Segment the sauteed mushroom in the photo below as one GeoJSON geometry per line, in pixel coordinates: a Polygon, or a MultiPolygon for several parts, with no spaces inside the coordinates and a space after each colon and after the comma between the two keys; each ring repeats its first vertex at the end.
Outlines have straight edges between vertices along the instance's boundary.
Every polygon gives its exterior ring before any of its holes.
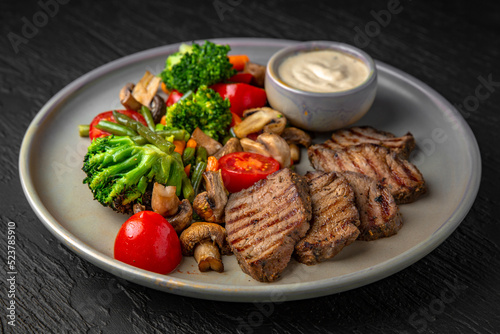
{"type": "Polygon", "coordinates": [[[279,135],[282,133],[285,128],[287,121],[283,114],[273,109],[266,107],[261,108],[255,108],[246,110],[243,115],[245,118],[242,122],[234,127],[234,133],[239,138],[245,138],[248,134],[262,131],[272,133],[279,135]]]}
{"type": "Polygon", "coordinates": [[[289,128],[285,128],[283,132],[281,133],[281,137],[285,139],[289,144],[298,144],[302,145],[307,148],[311,145],[311,136],[302,130],[294,127],[287,127],[289,128]]]}
{"type": "Polygon", "coordinates": [[[131,110],[139,110],[141,107],[141,103],[140,103],[133,97],[132,92],[135,86],[133,83],[127,83],[121,90],[119,95],[120,99],[120,102],[126,109],[131,110]]]}
{"type": "Polygon", "coordinates": [[[218,224],[203,222],[196,222],[181,233],[180,237],[182,253],[185,256],[190,256],[194,255],[195,259],[198,263],[198,267],[201,272],[212,270],[219,272],[223,272],[224,268],[221,257],[221,254],[230,254],[230,250],[226,238],[227,234],[225,228],[218,224]]]}
{"type": "Polygon", "coordinates": [[[151,201],[151,206],[154,212],[158,213],[164,217],[171,216],[177,213],[180,201],[176,194],[176,186],[165,186],[155,182],[154,184],[151,201]]]}
{"type": "Polygon", "coordinates": [[[193,132],[191,137],[195,140],[197,144],[205,148],[206,149],[209,156],[214,154],[223,147],[220,143],[212,138],[206,134],[200,129],[196,128],[193,132]]]}
{"type": "Polygon", "coordinates": [[[179,205],[177,213],[171,216],[166,217],[167,221],[174,227],[175,231],[179,234],[190,224],[192,219],[193,213],[192,207],[188,199],[183,199],[179,205]]]}
{"type": "Polygon", "coordinates": [[[150,110],[155,123],[160,123],[162,116],[165,115],[166,111],[166,106],[165,102],[162,97],[158,96],[160,95],[155,95],[148,106],[150,110]]]}
{"type": "Polygon", "coordinates": [[[232,138],[229,139],[223,147],[214,154],[215,159],[219,159],[223,156],[231,153],[243,151],[242,147],[238,138],[232,138]]]}
{"type": "Polygon", "coordinates": [[[228,200],[228,196],[222,179],[221,170],[215,171],[208,171],[203,173],[203,177],[205,182],[205,187],[207,191],[201,193],[197,195],[193,202],[193,208],[200,217],[209,222],[222,223],[224,222],[224,209],[228,200]]]}
{"type": "Polygon", "coordinates": [[[271,133],[263,133],[257,137],[256,141],[253,141],[247,138],[242,138],[240,142],[244,150],[244,151],[256,153],[261,154],[267,156],[271,156],[279,162],[281,168],[289,167],[291,163],[291,157],[290,148],[286,141],[278,135],[271,133]]]}

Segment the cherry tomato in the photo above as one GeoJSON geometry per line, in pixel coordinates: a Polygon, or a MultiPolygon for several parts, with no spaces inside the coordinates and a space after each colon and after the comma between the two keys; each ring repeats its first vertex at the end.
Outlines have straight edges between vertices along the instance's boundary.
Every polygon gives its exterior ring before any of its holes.
{"type": "Polygon", "coordinates": [[[266,178],[269,175],[279,170],[280,166],[279,162],[273,158],[254,153],[246,152],[236,152],[225,155],[219,159],[219,164],[224,184],[227,190],[233,193],[249,187],[259,180],[266,178]]]}
{"type": "Polygon", "coordinates": [[[218,92],[223,98],[228,98],[231,104],[230,111],[241,117],[243,113],[246,109],[264,107],[267,102],[267,96],[265,90],[245,83],[231,83],[227,84],[223,83],[219,83],[210,87],[218,92]]]}
{"type": "Polygon", "coordinates": [[[166,106],[169,107],[179,101],[183,94],[176,90],[172,90],[174,91],[171,91],[166,102],[166,106]]]}
{"type": "Polygon", "coordinates": [[[173,271],[179,264],[182,258],[179,238],[171,224],[161,215],[151,211],[143,211],[133,215],[122,225],[115,240],[114,249],[114,257],[118,260],[136,267],[161,274],[167,274],[173,271]]]}
{"type": "MultiPolygon", "coordinates": [[[[110,121],[116,123],[111,111],[107,111],[99,114],[94,118],[90,124],[89,131],[89,136],[91,141],[96,138],[108,136],[111,134],[109,133],[95,128],[95,124],[96,125],[102,120],[110,121]]],[[[147,126],[146,122],[142,115],[135,111],[131,110],[117,110],[117,112],[121,113],[135,120],[140,122],[144,125],[147,126]]]]}

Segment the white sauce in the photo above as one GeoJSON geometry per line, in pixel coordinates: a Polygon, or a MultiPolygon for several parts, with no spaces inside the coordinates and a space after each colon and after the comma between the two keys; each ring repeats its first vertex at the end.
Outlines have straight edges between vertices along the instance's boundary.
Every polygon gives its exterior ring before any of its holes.
{"type": "Polygon", "coordinates": [[[278,68],[278,74],[282,81],[293,88],[313,92],[337,92],[351,89],[361,84],[369,77],[369,71],[367,65],[363,63],[360,59],[342,52],[331,50],[320,50],[300,53],[286,59],[278,68]]]}

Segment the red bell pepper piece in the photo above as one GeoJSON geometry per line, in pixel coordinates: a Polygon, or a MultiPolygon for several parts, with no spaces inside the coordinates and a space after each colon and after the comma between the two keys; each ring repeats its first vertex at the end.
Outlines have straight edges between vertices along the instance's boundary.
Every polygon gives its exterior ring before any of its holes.
{"type": "Polygon", "coordinates": [[[222,96],[222,98],[228,98],[231,104],[230,111],[241,117],[244,111],[251,108],[257,108],[265,106],[267,101],[267,97],[264,89],[259,88],[245,83],[231,83],[227,84],[223,83],[219,83],[210,87],[222,96]]]}
{"type": "Polygon", "coordinates": [[[166,102],[166,106],[168,107],[174,104],[179,101],[183,94],[176,90],[173,90],[169,95],[167,100],[166,102]]]}
{"type": "Polygon", "coordinates": [[[253,75],[250,73],[238,73],[228,79],[227,81],[233,83],[243,83],[250,84],[253,78],[253,75]]]}

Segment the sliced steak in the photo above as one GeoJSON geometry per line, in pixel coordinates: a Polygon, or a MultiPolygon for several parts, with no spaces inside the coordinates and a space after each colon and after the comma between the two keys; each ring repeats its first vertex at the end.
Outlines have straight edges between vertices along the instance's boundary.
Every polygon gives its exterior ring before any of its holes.
{"type": "Polygon", "coordinates": [[[387,188],[368,176],[353,172],[345,172],[340,175],[346,178],[354,191],[356,200],[356,204],[360,215],[360,223],[359,228],[360,231],[359,240],[373,240],[394,235],[402,226],[402,217],[392,195],[387,188]]]}
{"type": "Polygon", "coordinates": [[[309,158],[314,168],[320,170],[328,172],[336,172],[351,171],[360,173],[371,177],[383,185],[388,187],[397,203],[399,204],[412,202],[426,192],[425,182],[421,173],[414,165],[407,160],[402,158],[395,152],[386,147],[373,144],[363,144],[334,150],[327,148],[322,144],[311,146],[308,150],[309,158]]]}
{"type": "Polygon", "coordinates": [[[271,282],[277,280],[289,262],[297,241],[304,236],[309,228],[309,221],[311,217],[311,203],[307,182],[300,176],[289,169],[285,168],[270,175],[265,179],[259,181],[252,186],[237,193],[231,194],[225,209],[226,228],[228,235],[227,239],[243,271],[258,281],[271,282]]]}
{"type": "Polygon", "coordinates": [[[331,149],[337,149],[367,143],[375,144],[389,148],[399,154],[406,159],[408,159],[410,153],[415,147],[415,140],[412,134],[408,132],[405,136],[397,137],[393,134],[388,132],[378,130],[368,126],[364,126],[362,127],[354,127],[346,129],[341,129],[334,132],[329,140],[324,143],[324,147],[331,149]]]}
{"type": "Polygon", "coordinates": [[[317,171],[315,172],[308,172],[305,177],[308,181],[311,196],[312,212],[311,226],[305,237],[300,240],[295,246],[295,251],[294,256],[300,262],[309,265],[313,265],[331,258],[338,254],[344,247],[354,242],[360,233],[357,227],[360,223],[358,211],[355,204],[355,199],[354,192],[346,179],[340,174],[317,171]]]}

